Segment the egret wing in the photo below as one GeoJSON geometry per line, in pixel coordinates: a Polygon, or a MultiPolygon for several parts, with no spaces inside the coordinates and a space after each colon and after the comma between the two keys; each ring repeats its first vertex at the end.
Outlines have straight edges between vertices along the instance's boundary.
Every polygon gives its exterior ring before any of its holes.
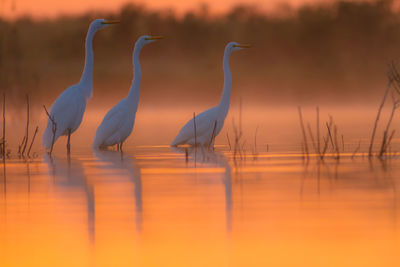
{"type": "Polygon", "coordinates": [[[113,107],[105,116],[102,122],[98,128],[96,132],[96,134],[94,144],[96,146],[101,146],[107,139],[113,135],[122,127],[126,113],[124,108],[122,106],[120,102],[119,104],[113,107]]]}
{"type": "MultiPolygon", "coordinates": [[[[199,114],[195,116],[196,128],[196,137],[200,138],[208,134],[212,131],[212,127],[214,126],[216,118],[216,111],[217,113],[216,106],[199,114]]],[[[181,129],[178,134],[175,138],[172,143],[173,146],[184,144],[188,142],[189,140],[194,138],[194,122],[193,118],[187,122],[181,129]]]]}
{"type": "MultiPolygon", "coordinates": [[[[55,140],[62,135],[66,134],[66,130],[69,129],[75,131],[81,123],[86,104],[85,100],[78,99],[74,91],[76,87],[70,87],[61,94],[56,100],[51,107],[50,111],[50,115],[56,123],[56,128],[57,128],[55,140]]],[[[47,126],[43,135],[42,140],[43,144],[47,149],[50,148],[53,137],[53,125],[52,121],[48,118],[47,126]]]]}

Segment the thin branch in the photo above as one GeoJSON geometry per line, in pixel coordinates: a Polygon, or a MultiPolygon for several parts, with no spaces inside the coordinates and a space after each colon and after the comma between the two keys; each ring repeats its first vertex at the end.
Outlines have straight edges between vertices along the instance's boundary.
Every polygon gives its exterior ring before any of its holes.
{"type": "Polygon", "coordinates": [[[196,147],[197,144],[197,135],[196,124],[196,120],[195,111],[193,114],[194,129],[195,144],[196,147]]]}
{"type": "Polygon", "coordinates": [[[393,130],[386,144],[385,150],[386,152],[389,147],[390,149],[390,145],[393,137],[395,133],[395,130],[393,130]]]}
{"type": "Polygon", "coordinates": [[[332,147],[333,151],[335,148],[334,142],[332,137],[331,130],[332,125],[332,121],[328,124],[327,122],[326,124],[328,132],[329,138],[331,142],[332,147]]]}
{"type": "Polygon", "coordinates": [[[52,128],[53,136],[52,141],[51,148],[49,152],[50,156],[52,154],[53,148],[54,146],[56,133],[57,129],[57,125],[54,119],[55,118],[51,116],[47,110],[45,105],[43,105],[45,111],[49,119],[52,123],[52,128]]]}
{"type": "Polygon", "coordinates": [[[231,150],[231,145],[228,132],[226,134],[229,147],[229,150],[231,150]]]}
{"type": "Polygon", "coordinates": [[[330,140],[329,136],[330,134],[329,130],[333,122],[331,117],[328,127],[328,132],[326,137],[327,138],[323,137],[324,142],[324,146],[323,150],[321,154],[321,161],[324,157],[326,152],[329,145],[329,140],[330,140]]]}
{"type": "Polygon", "coordinates": [[[214,126],[211,137],[208,147],[209,150],[212,143],[213,146],[212,148],[214,148],[214,143],[216,135],[216,132],[217,120],[215,120],[214,126]]]}
{"type": "Polygon", "coordinates": [[[6,149],[6,126],[5,109],[5,102],[6,104],[5,97],[5,92],[3,92],[3,131],[2,144],[3,160],[5,159],[6,149]]]}
{"type": "Polygon", "coordinates": [[[196,120],[195,111],[193,114],[194,129],[195,145],[195,150],[194,148],[195,152],[194,150],[195,154],[195,158],[194,156],[195,161],[194,162],[196,168],[197,160],[197,133],[196,124],[196,120]]]}
{"type": "Polygon", "coordinates": [[[253,159],[256,159],[258,155],[257,148],[257,134],[259,126],[257,125],[255,132],[254,141],[254,146],[253,159]]]}
{"type": "Polygon", "coordinates": [[[24,144],[26,138],[25,134],[19,146],[18,147],[18,154],[20,155],[21,154],[21,150],[24,144]]]}
{"type": "Polygon", "coordinates": [[[311,129],[310,124],[307,124],[307,126],[311,140],[312,144],[316,154],[318,154],[318,149],[314,140],[313,134],[311,129]]]}
{"type": "Polygon", "coordinates": [[[300,124],[303,136],[304,142],[304,147],[307,158],[309,154],[309,152],[307,140],[306,134],[304,126],[302,114],[301,108],[299,105],[298,109],[300,124]]]}
{"type": "Polygon", "coordinates": [[[342,152],[344,152],[345,148],[344,140],[344,136],[342,133],[341,137],[342,143],[342,152]]]}
{"type": "Polygon", "coordinates": [[[337,155],[337,159],[341,158],[340,157],[340,153],[338,144],[337,135],[337,127],[338,126],[334,125],[334,136],[335,144],[337,155]]]}
{"type": "Polygon", "coordinates": [[[27,152],[27,156],[30,157],[30,152],[32,147],[35,140],[36,135],[38,131],[38,126],[37,126],[34,133],[31,143],[27,152]]]}
{"type": "Polygon", "coordinates": [[[24,145],[21,153],[22,155],[23,156],[25,152],[27,145],[29,137],[29,116],[30,118],[29,113],[29,96],[27,93],[26,97],[27,103],[27,117],[26,132],[26,136],[24,145]]]}
{"type": "Polygon", "coordinates": [[[380,105],[378,109],[378,111],[375,122],[374,121],[374,126],[372,131],[371,138],[368,155],[370,157],[372,156],[372,152],[374,141],[375,136],[377,127],[380,117],[382,110],[388,94],[391,87],[392,81],[393,81],[392,78],[389,77],[389,79],[384,95],[380,105]]]}
{"type": "Polygon", "coordinates": [[[356,155],[360,148],[361,142],[360,140],[356,149],[355,149],[351,157],[351,159],[353,159],[355,155],[356,155]]]}
{"type": "Polygon", "coordinates": [[[317,138],[316,136],[317,140],[317,151],[319,155],[321,155],[320,140],[320,134],[319,117],[319,108],[317,105],[316,110],[316,130],[317,138]]]}
{"type": "Polygon", "coordinates": [[[379,155],[379,157],[382,157],[385,152],[386,152],[388,137],[389,130],[394,116],[396,110],[399,106],[399,102],[395,100],[394,100],[390,116],[384,132],[383,138],[379,155]]]}

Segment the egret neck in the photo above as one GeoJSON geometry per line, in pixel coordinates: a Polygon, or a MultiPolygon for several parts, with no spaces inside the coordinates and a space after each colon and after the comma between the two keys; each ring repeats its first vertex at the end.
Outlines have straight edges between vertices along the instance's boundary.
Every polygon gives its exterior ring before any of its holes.
{"type": "Polygon", "coordinates": [[[93,85],[93,48],[92,44],[94,35],[97,30],[93,27],[90,27],[87,34],[86,39],[85,50],[86,48],[85,57],[85,64],[83,72],[81,78],[80,82],[84,95],[86,99],[92,97],[93,85]]]}
{"type": "Polygon", "coordinates": [[[231,89],[232,79],[231,73],[229,65],[229,60],[231,52],[227,47],[224,54],[223,62],[224,80],[224,86],[222,96],[219,105],[220,112],[224,117],[225,118],[229,110],[231,89]]]}
{"type": "Polygon", "coordinates": [[[141,77],[141,68],[139,60],[139,57],[143,44],[137,43],[135,46],[133,54],[133,58],[134,76],[129,93],[127,99],[130,104],[131,104],[132,112],[136,112],[138,107],[140,91],[141,77]]]}

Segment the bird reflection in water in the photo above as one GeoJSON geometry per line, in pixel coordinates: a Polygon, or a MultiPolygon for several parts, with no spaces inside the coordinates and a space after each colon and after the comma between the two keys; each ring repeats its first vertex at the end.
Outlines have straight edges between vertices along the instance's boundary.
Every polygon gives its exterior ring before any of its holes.
{"type": "Polygon", "coordinates": [[[226,225],[226,230],[231,233],[232,227],[232,211],[233,207],[232,192],[232,181],[231,168],[228,160],[226,156],[219,152],[215,152],[214,150],[207,147],[201,146],[197,147],[170,147],[175,152],[182,153],[186,155],[187,160],[196,163],[211,165],[215,165],[219,167],[225,168],[225,172],[222,178],[222,183],[224,184],[225,194],[226,225]]]}
{"type": "Polygon", "coordinates": [[[142,229],[142,211],[143,207],[142,198],[142,184],[140,172],[140,169],[136,167],[135,161],[133,156],[118,151],[108,150],[92,149],[95,155],[101,162],[106,164],[104,168],[111,169],[116,172],[119,176],[121,170],[125,173],[121,174],[123,175],[127,173],[130,181],[134,184],[134,192],[136,215],[136,228],[139,233],[142,229]]]}
{"type": "Polygon", "coordinates": [[[87,204],[87,216],[88,233],[90,242],[94,245],[95,237],[95,202],[94,189],[93,185],[88,183],[87,178],[84,172],[84,168],[82,162],[79,158],[72,158],[68,155],[67,158],[59,158],[54,155],[50,156],[46,153],[43,157],[45,162],[49,165],[49,176],[53,178],[54,185],[65,189],[74,190],[81,190],[85,193],[87,204]]]}

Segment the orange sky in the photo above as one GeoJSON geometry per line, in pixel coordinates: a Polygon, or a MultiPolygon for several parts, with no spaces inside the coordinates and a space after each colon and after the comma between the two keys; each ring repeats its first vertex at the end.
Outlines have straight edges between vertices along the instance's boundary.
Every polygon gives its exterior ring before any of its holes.
{"type": "Polygon", "coordinates": [[[139,0],[135,1],[129,0],[0,0],[1,10],[1,15],[9,18],[29,14],[35,17],[53,17],[62,14],[71,14],[82,13],[89,10],[118,10],[124,3],[141,3],[150,8],[173,8],[179,11],[184,11],[199,6],[201,2],[208,4],[213,12],[223,11],[231,6],[239,3],[256,4],[266,9],[274,9],[282,3],[288,3],[295,6],[307,2],[330,2],[330,0],[139,0]]]}

